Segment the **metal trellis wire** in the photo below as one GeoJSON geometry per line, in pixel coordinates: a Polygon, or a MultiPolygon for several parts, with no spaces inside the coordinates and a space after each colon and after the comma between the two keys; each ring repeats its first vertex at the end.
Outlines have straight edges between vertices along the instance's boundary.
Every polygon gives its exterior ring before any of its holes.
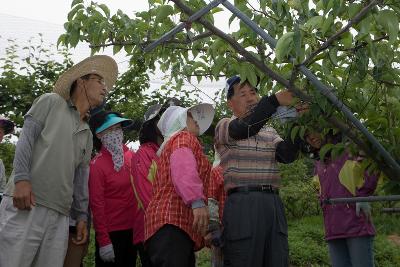
{"type": "MultiPolygon", "coordinates": [[[[400,166],[379,142],[368,130],[354,115],[349,108],[340,101],[330,88],[324,84],[304,65],[299,65],[298,69],[322,94],[330,100],[332,104],[342,111],[346,118],[351,121],[356,128],[367,138],[389,166],[396,172],[396,178],[400,178],[400,166]]],[[[173,37],[177,33],[184,29],[187,23],[193,22],[197,20],[214,8],[221,4],[223,5],[261,37],[269,44],[272,49],[275,48],[277,41],[261,28],[253,21],[228,1],[226,0],[214,0],[207,5],[190,16],[186,22],[182,22],[158,39],[146,47],[144,48],[144,52],[149,52],[159,45],[164,43],[173,37]]]]}

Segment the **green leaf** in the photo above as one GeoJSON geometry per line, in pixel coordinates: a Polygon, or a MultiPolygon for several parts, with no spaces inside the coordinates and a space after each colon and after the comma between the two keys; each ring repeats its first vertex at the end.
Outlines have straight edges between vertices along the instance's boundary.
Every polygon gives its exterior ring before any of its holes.
{"type": "Polygon", "coordinates": [[[134,45],[126,45],[125,44],[124,49],[128,55],[129,54],[132,52],[132,51],[134,47],[132,46],[134,45]]]}
{"type": "Polygon", "coordinates": [[[169,5],[162,5],[164,6],[160,6],[157,11],[158,11],[156,18],[156,22],[161,22],[169,16],[173,14],[173,7],[169,5]]]}
{"type": "Polygon", "coordinates": [[[390,10],[381,10],[378,14],[376,20],[377,18],[377,21],[384,29],[388,31],[389,39],[389,44],[393,44],[397,39],[399,28],[399,20],[396,13],[394,11],[390,10]]]}
{"type": "Polygon", "coordinates": [[[292,142],[294,142],[295,139],[300,129],[300,126],[297,125],[295,126],[291,129],[291,134],[290,132],[292,142]]]}
{"type": "Polygon", "coordinates": [[[82,3],[83,5],[83,0],[73,0],[71,4],[71,8],[76,5],[82,3]]]}
{"type": "Polygon", "coordinates": [[[332,15],[328,15],[328,17],[324,20],[321,30],[324,35],[326,34],[328,30],[332,27],[334,21],[334,17],[332,15]]]}
{"type": "Polygon", "coordinates": [[[333,8],[334,4],[334,2],[337,0],[329,0],[325,8],[324,9],[324,14],[328,13],[329,10],[333,8]]]}
{"type": "Polygon", "coordinates": [[[248,69],[248,65],[246,64],[240,64],[239,67],[239,73],[238,71],[241,81],[244,81],[248,79],[247,75],[248,69]]]}
{"type": "Polygon", "coordinates": [[[338,66],[338,60],[337,58],[338,48],[339,47],[335,46],[330,49],[328,55],[329,53],[329,57],[333,65],[338,66]]]}
{"type": "Polygon", "coordinates": [[[81,9],[84,8],[83,4],[80,4],[76,6],[69,12],[67,17],[69,21],[71,21],[76,13],[81,9]]]}
{"type": "Polygon", "coordinates": [[[353,37],[351,33],[350,32],[346,32],[345,34],[344,32],[340,41],[343,45],[345,49],[348,49],[352,47],[353,39],[353,37]]]}
{"type": "Polygon", "coordinates": [[[116,54],[121,50],[123,46],[119,45],[114,45],[113,48],[113,54],[115,55],[116,54]]]}
{"type": "Polygon", "coordinates": [[[299,134],[300,138],[302,138],[304,141],[304,138],[307,128],[306,126],[301,126],[299,134]]]}
{"type": "Polygon", "coordinates": [[[279,62],[283,62],[287,57],[293,49],[293,42],[294,32],[289,32],[285,34],[278,40],[276,47],[276,57],[278,61],[279,62]]]}
{"type": "Polygon", "coordinates": [[[223,11],[224,9],[220,7],[215,7],[215,8],[211,10],[211,14],[213,14],[223,11]]]}
{"type": "Polygon", "coordinates": [[[216,58],[213,65],[212,66],[212,71],[214,76],[217,77],[225,66],[227,61],[226,57],[222,56],[220,56],[216,58]]]}
{"type": "Polygon", "coordinates": [[[65,42],[66,34],[61,34],[63,35],[60,35],[57,41],[57,46],[56,44],[57,48],[60,44],[65,44],[65,42]]]}
{"type": "Polygon", "coordinates": [[[326,155],[334,146],[334,144],[325,144],[320,150],[319,155],[321,160],[325,160],[324,159],[326,155]]]}
{"type": "Polygon", "coordinates": [[[301,4],[301,0],[288,0],[287,2],[289,7],[290,7],[297,10],[301,10],[302,8],[301,4]]]}
{"type": "Polygon", "coordinates": [[[248,67],[246,69],[246,75],[247,79],[250,83],[252,86],[256,87],[257,83],[257,78],[256,71],[254,67],[254,65],[248,65],[248,67]]]}
{"type": "Polygon", "coordinates": [[[334,159],[341,155],[342,155],[345,150],[345,145],[340,143],[341,144],[337,144],[332,148],[331,155],[333,159],[334,159]]]}
{"type": "Polygon", "coordinates": [[[322,27],[324,20],[325,19],[321,16],[316,16],[312,17],[306,22],[304,26],[306,30],[318,29],[322,27]]]}
{"type": "Polygon", "coordinates": [[[108,7],[104,4],[99,4],[99,6],[103,11],[108,19],[109,17],[110,19],[110,11],[108,7]]]}
{"type": "Polygon", "coordinates": [[[80,35],[80,31],[75,29],[73,29],[70,34],[69,38],[69,42],[71,46],[72,47],[76,47],[77,43],[78,45],[80,35]]]}
{"type": "Polygon", "coordinates": [[[266,29],[267,25],[269,24],[269,20],[267,18],[263,17],[262,17],[259,22],[259,26],[264,29],[266,29]]]}
{"type": "Polygon", "coordinates": [[[229,19],[228,22],[228,26],[230,26],[233,21],[236,17],[234,14],[232,14],[229,19]]]}
{"type": "Polygon", "coordinates": [[[353,18],[362,8],[362,5],[357,3],[353,3],[349,4],[347,11],[348,9],[348,15],[349,19],[353,18]]]}
{"type": "Polygon", "coordinates": [[[320,0],[316,5],[316,11],[319,11],[324,9],[324,0],[320,0]]]}

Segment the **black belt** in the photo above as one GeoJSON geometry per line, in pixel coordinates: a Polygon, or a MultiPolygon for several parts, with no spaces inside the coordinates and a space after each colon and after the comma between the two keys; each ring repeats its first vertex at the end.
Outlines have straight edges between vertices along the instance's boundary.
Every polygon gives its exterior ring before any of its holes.
{"type": "Polygon", "coordinates": [[[242,186],[229,189],[227,192],[228,195],[235,193],[242,192],[246,193],[251,192],[262,192],[266,193],[279,194],[279,189],[272,187],[274,186],[268,185],[252,185],[248,186],[242,186]]]}

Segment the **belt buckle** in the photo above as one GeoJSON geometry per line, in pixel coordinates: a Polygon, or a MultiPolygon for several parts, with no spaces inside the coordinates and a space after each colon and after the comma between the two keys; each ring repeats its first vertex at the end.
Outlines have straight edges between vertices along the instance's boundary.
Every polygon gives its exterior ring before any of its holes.
{"type": "Polygon", "coordinates": [[[271,185],[261,185],[261,191],[265,192],[266,191],[272,191],[272,189],[271,185]]]}

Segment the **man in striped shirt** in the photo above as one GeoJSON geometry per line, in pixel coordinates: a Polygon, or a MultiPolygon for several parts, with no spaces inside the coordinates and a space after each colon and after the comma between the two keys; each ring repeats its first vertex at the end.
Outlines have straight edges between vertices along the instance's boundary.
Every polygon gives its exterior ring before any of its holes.
{"type": "Polygon", "coordinates": [[[297,157],[299,145],[288,140],[283,140],[273,128],[265,125],[278,106],[287,106],[293,103],[292,94],[286,90],[277,93],[273,95],[260,98],[256,89],[247,81],[241,81],[239,76],[234,76],[227,80],[226,90],[227,104],[234,114],[233,118],[224,118],[217,125],[215,131],[215,143],[217,151],[221,157],[221,163],[224,173],[224,186],[228,196],[225,205],[223,222],[224,228],[224,266],[257,267],[271,266],[275,267],[288,266],[288,252],[287,225],[283,205],[278,193],[280,178],[277,162],[288,163],[293,162],[297,157]]]}

